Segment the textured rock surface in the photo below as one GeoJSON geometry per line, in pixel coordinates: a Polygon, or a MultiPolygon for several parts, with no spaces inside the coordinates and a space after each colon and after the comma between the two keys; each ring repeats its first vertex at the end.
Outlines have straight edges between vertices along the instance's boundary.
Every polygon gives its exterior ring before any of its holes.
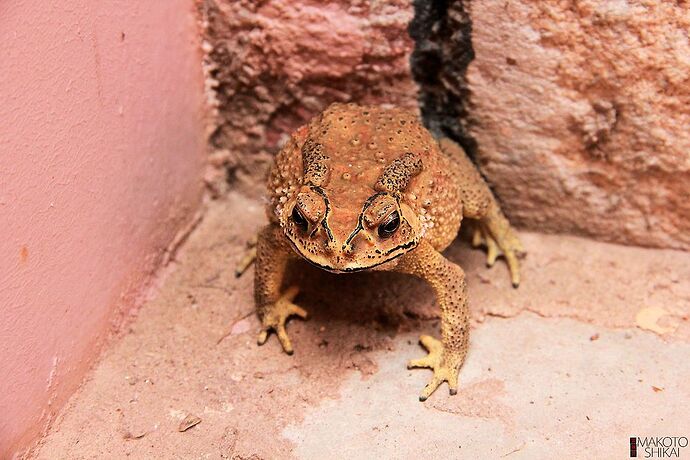
{"type": "Polygon", "coordinates": [[[478,145],[476,156],[512,218],[529,228],[579,233],[618,242],[690,249],[690,45],[687,38],[690,27],[690,5],[681,1],[607,1],[551,2],[478,0],[469,3],[473,26],[472,39],[476,56],[467,73],[471,93],[470,130],[478,145]]]}
{"type": "Polygon", "coordinates": [[[221,189],[225,175],[222,165],[231,171],[230,180],[247,175],[255,182],[280,144],[292,131],[333,102],[348,101],[397,105],[416,109],[417,90],[409,68],[409,56],[414,44],[405,30],[413,15],[410,1],[371,2],[355,0],[332,2],[282,0],[265,2],[217,0],[207,0],[200,6],[205,41],[207,82],[210,98],[216,109],[215,125],[211,137],[214,169],[210,170],[207,180],[214,191],[221,189]]]}
{"type": "Polygon", "coordinates": [[[552,2],[474,0],[372,2],[340,0],[331,2],[274,0],[265,2],[208,0],[200,6],[205,38],[208,95],[217,112],[211,134],[212,156],[207,182],[216,195],[227,189],[227,180],[261,189],[257,184],[271,156],[288,133],[334,100],[396,104],[416,109],[418,96],[425,122],[436,134],[451,135],[477,160],[512,220],[526,228],[579,234],[622,243],[690,249],[690,48],[687,31],[690,27],[690,6],[685,2],[632,0],[552,2]]]}

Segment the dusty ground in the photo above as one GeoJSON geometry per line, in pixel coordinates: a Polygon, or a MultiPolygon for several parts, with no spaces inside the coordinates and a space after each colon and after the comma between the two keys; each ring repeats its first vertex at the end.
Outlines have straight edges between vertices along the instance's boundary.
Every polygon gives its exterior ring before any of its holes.
{"type": "Polygon", "coordinates": [[[292,358],[282,353],[274,336],[263,348],[255,344],[258,322],[252,312],[252,272],[237,281],[232,272],[245,240],[265,219],[260,204],[237,195],[214,203],[177,258],[158,295],[144,306],[129,331],[108,349],[84,386],[71,400],[34,456],[41,459],[142,458],[437,458],[442,456],[541,458],[567,452],[576,457],[627,457],[628,436],[690,436],[690,362],[690,257],[688,253],[617,246],[570,237],[523,233],[529,255],[524,265],[524,283],[519,290],[510,289],[506,267],[484,268],[483,254],[458,241],[446,254],[466,267],[474,320],[471,353],[460,375],[462,386],[457,396],[450,398],[445,385],[424,404],[416,400],[431,372],[405,369],[406,360],[425,355],[417,343],[419,333],[438,333],[431,292],[417,280],[385,274],[330,275],[300,264],[294,275],[304,280],[304,290],[296,300],[313,314],[309,322],[293,321],[288,325],[296,352],[292,358]],[[202,421],[182,433],[178,427],[187,415],[202,421]]]}

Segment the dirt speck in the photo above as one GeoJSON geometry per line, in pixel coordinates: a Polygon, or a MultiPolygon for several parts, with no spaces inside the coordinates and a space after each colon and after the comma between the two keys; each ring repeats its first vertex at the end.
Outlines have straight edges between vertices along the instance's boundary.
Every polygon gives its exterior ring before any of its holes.
{"type": "Polygon", "coordinates": [[[20,262],[25,263],[28,261],[29,253],[28,247],[26,245],[22,245],[19,252],[19,256],[20,262]]]}

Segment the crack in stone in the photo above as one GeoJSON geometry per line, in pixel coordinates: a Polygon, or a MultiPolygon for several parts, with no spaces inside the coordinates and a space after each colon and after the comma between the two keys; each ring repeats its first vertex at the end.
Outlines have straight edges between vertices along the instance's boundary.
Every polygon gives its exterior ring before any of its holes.
{"type": "Polygon", "coordinates": [[[413,76],[420,87],[419,102],[423,120],[428,129],[437,137],[448,137],[460,144],[471,158],[476,159],[477,141],[468,131],[473,122],[469,109],[471,104],[470,98],[471,94],[466,77],[468,67],[475,55],[471,40],[472,34],[472,24],[468,10],[468,2],[461,0],[414,0],[415,17],[409,25],[408,32],[415,42],[415,48],[410,59],[413,76]]]}

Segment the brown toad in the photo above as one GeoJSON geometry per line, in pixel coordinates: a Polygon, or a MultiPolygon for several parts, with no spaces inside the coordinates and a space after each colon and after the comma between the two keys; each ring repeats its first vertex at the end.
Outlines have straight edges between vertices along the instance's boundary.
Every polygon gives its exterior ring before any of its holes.
{"type": "Polygon", "coordinates": [[[523,250],[520,242],[479,173],[460,147],[449,139],[435,140],[414,115],[404,110],[334,104],[308,124],[297,130],[275,159],[268,182],[270,202],[267,211],[270,223],[260,231],[254,252],[240,264],[238,274],[256,257],[255,284],[256,307],[263,326],[258,339],[259,344],[265,343],[270,331],[275,331],[284,350],[290,355],[294,351],[284,325],[292,314],[306,319],[307,312],[292,302],[299,290],[295,285],[280,291],[288,259],[300,256],[320,268],[339,274],[364,270],[390,270],[414,275],[425,280],[432,286],[441,309],[441,341],[429,336],[422,336],[420,340],[429,353],[427,357],[409,362],[409,367],[430,367],[434,376],[419,397],[423,401],[444,381],[448,382],[451,394],[456,394],[458,374],[468,350],[469,318],[464,270],[440,254],[456,237],[463,217],[475,219],[474,245],[485,243],[488,249],[487,265],[492,265],[500,253],[506,257],[514,287],[519,284],[518,256],[523,250]]]}

